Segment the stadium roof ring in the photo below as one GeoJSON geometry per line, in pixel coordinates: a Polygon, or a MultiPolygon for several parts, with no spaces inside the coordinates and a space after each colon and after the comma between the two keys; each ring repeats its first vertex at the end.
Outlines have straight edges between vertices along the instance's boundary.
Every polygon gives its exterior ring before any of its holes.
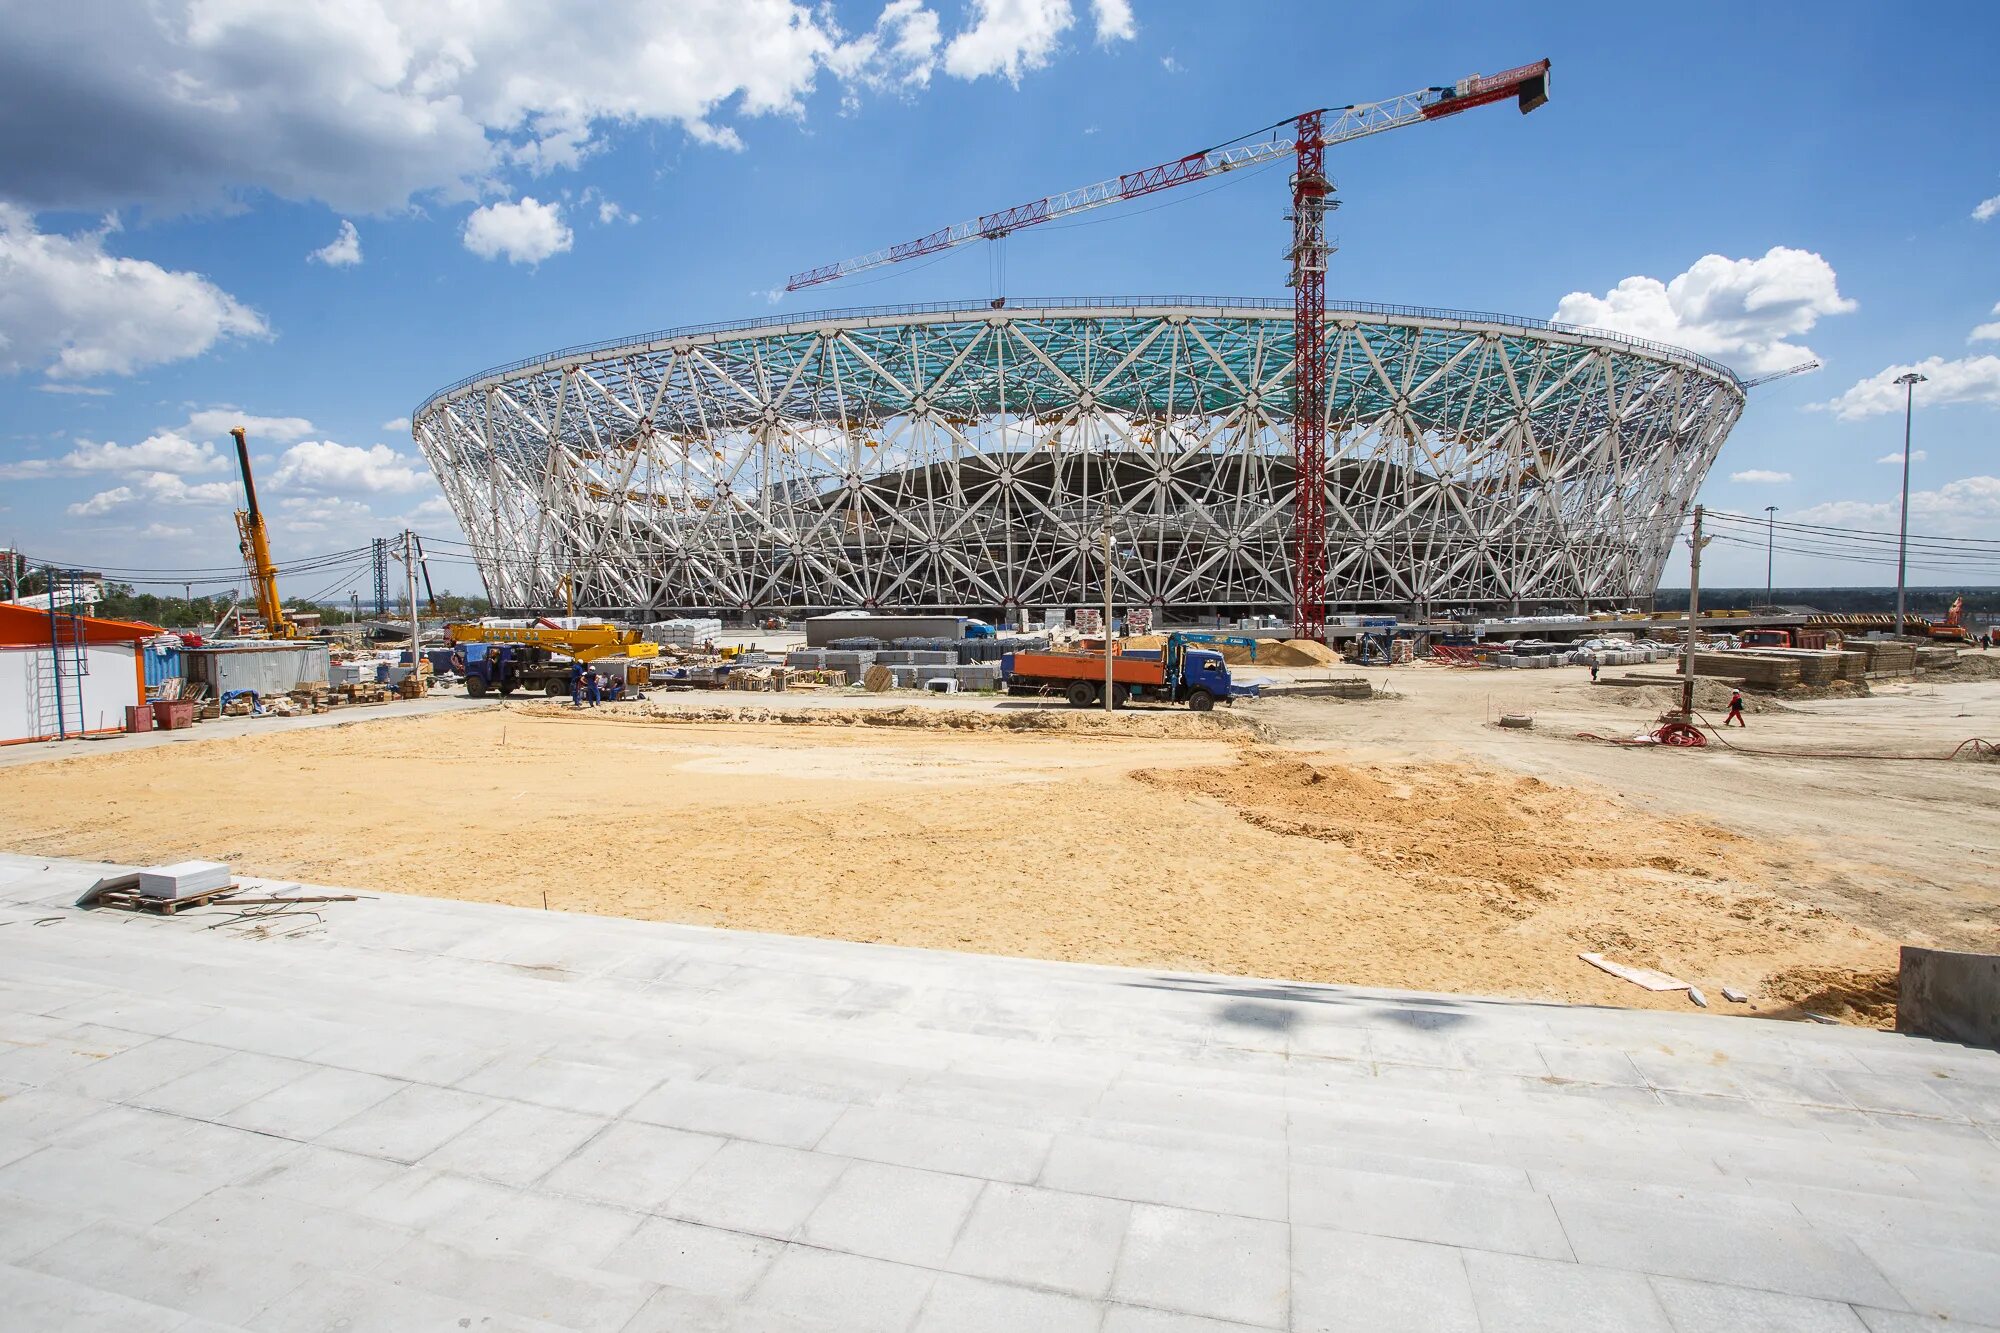
{"type": "MultiPolygon", "coordinates": [[[[1114,533],[1114,600],[1171,616],[1290,609],[1292,305],[1255,299],[1171,298],[1038,300],[842,310],[674,330],[560,351],[471,376],[433,395],[413,415],[413,431],[465,532],[495,605],[528,610],[561,604],[565,578],[580,608],[635,615],[879,607],[968,612],[1101,603],[1104,528],[1114,533]]],[[[1339,608],[1642,605],[1650,596],[1697,489],[1745,405],[1744,386],[1728,369],[1690,352],[1614,334],[1492,314],[1333,302],[1328,305],[1328,600],[1339,608]]]]}

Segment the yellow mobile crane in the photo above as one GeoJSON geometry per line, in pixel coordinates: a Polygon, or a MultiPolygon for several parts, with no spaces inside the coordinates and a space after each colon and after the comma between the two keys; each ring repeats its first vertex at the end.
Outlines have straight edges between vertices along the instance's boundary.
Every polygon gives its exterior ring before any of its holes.
{"type": "Polygon", "coordinates": [[[255,492],[245,428],[235,427],[230,432],[235,441],[248,507],[235,513],[240,549],[251,577],[256,605],[263,624],[263,637],[291,640],[305,637],[297,625],[285,616],[278,594],[276,568],[270,554],[266,527],[255,492]]]}
{"type": "Polygon", "coordinates": [[[650,677],[650,663],[632,660],[656,657],[659,645],[645,640],[638,631],[620,630],[607,623],[584,623],[570,630],[555,625],[501,626],[461,623],[446,626],[446,640],[452,647],[455,667],[465,674],[468,694],[479,698],[491,690],[504,696],[522,690],[558,695],[568,693],[572,662],[586,664],[614,658],[625,660],[617,684],[642,686],[650,677]]]}

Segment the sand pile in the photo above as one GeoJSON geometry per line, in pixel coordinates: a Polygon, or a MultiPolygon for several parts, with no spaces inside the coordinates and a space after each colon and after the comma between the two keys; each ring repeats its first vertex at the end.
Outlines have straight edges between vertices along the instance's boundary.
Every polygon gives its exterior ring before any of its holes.
{"type": "MultiPolygon", "coordinates": [[[[1856,977],[1875,977],[1894,957],[1887,940],[1771,888],[1783,861],[1763,845],[1699,820],[1661,819],[1605,800],[1602,793],[1460,765],[1347,765],[1250,746],[1236,765],[1138,771],[1134,776],[1163,792],[1217,801],[1256,829],[1338,845],[1395,887],[1400,948],[1449,950],[1464,973],[1490,976],[1495,955],[1527,956],[1546,950],[1543,967],[1560,970],[1576,952],[1594,951],[1713,986],[1764,987],[1767,976],[1803,974],[1801,966],[1856,977]],[[1798,960],[1844,958],[1850,965],[1798,960]]],[[[1879,1006],[1848,1004],[1847,1020],[1881,1024],[1879,1006]]],[[[1771,1001],[1798,1004],[1811,988],[1793,979],[1771,1001]]],[[[1642,1003],[1638,996],[1614,995],[1616,1003],[1642,1003]]]]}
{"type": "Polygon", "coordinates": [[[1923,666],[1923,675],[1928,679],[1955,681],[1986,680],[2000,678],[2000,653],[1974,649],[1962,652],[1942,665],[1928,663],[1923,666]]]}
{"type": "Polygon", "coordinates": [[[536,717],[565,719],[604,718],[682,725],[760,725],[855,728],[890,728],[945,732],[1193,739],[1246,738],[1261,734],[1261,725],[1247,715],[1225,712],[1195,713],[1182,709],[1120,709],[1108,714],[1100,709],[1036,708],[974,709],[916,706],[877,708],[843,708],[816,706],[787,709],[763,707],[692,706],[651,701],[608,705],[584,715],[562,704],[532,703],[517,710],[536,717]]]}

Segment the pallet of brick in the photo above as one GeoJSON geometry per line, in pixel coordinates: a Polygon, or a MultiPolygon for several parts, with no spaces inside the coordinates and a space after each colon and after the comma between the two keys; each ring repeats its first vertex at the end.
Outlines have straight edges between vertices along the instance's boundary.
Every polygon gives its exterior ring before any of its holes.
{"type": "Polygon", "coordinates": [[[1746,688],[1761,690],[1776,690],[1800,685],[1801,679],[1800,667],[1797,662],[1777,657],[1741,652],[1698,652],[1695,656],[1696,675],[1711,675],[1740,679],[1746,688]]]}
{"type": "Polygon", "coordinates": [[[785,657],[785,665],[789,668],[809,670],[827,670],[826,651],[819,649],[803,649],[788,652],[785,657]]]}

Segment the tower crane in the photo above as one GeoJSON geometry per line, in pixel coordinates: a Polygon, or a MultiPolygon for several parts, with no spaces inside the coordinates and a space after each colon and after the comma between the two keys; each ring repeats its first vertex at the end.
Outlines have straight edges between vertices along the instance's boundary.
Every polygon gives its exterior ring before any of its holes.
{"type": "Polygon", "coordinates": [[[1785,369],[1746,379],[1739,380],[1740,385],[1745,391],[1793,376],[1817,371],[1822,368],[1822,363],[1815,358],[1785,369]]]}
{"type": "Polygon", "coordinates": [[[1296,161],[1291,179],[1293,238],[1288,254],[1294,291],[1294,630],[1297,637],[1323,639],[1325,628],[1325,564],[1324,495],[1326,396],[1324,361],[1325,269],[1330,247],[1324,237],[1325,214],[1339,206],[1323,168],[1325,148],[1389,130],[1425,123],[1513,97],[1523,115],[1547,103],[1550,63],[1547,59],[1492,75],[1474,74],[1451,85],[1428,87],[1377,102],[1310,110],[1210,149],[940,229],[917,239],[792,275],[785,290],[796,291],[979,240],[996,240],[1028,227],[1290,156],[1296,161]]]}

